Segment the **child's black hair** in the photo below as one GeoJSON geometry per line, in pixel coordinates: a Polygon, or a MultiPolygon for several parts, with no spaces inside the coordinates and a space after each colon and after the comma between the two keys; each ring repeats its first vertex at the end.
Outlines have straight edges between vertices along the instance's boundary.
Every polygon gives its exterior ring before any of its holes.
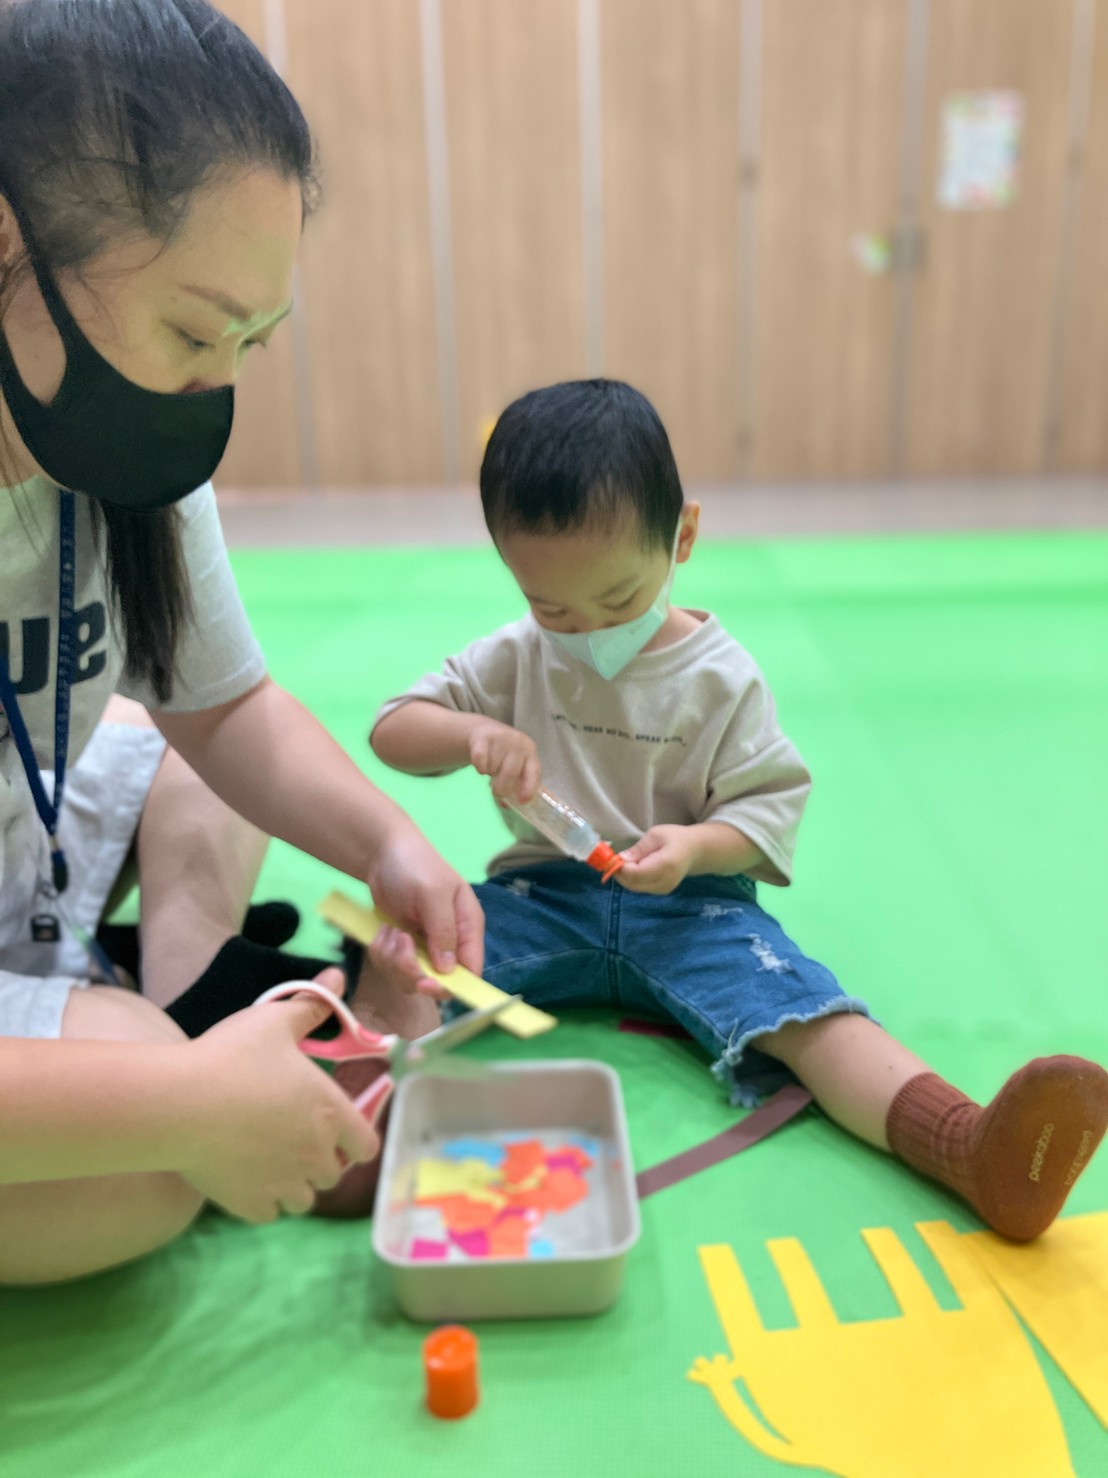
{"type": "Polygon", "coordinates": [[[528,393],[512,403],[501,415],[488,443],[479,478],[485,520],[492,538],[515,531],[557,533],[589,526],[610,530],[634,520],[644,547],[671,546],[685,500],[668,436],[658,415],[646,397],[622,381],[595,379],[560,383],[528,393]]]}

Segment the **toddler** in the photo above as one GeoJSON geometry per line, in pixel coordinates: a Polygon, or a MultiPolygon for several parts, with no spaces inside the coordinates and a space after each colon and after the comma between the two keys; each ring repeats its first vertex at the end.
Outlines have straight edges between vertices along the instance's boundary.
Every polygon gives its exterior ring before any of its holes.
{"type": "MultiPolygon", "coordinates": [[[[672,1019],[704,1046],[736,1103],[750,1104],[795,1076],[839,1125],[956,1191],[996,1232],[1029,1241],[1051,1224],[1103,1135],[1108,1117],[1108,1072],[1071,1055],[1036,1059],[1014,1074],[987,1107],[978,1106],[882,1029],[822,964],[804,954],[759,902],[758,885],[786,886],[811,776],[779,725],[772,696],[754,660],[711,613],[669,603],[676,567],[689,560],[698,532],[699,505],[685,500],[665,429],[648,401],[625,383],[596,380],[555,385],[524,396],[505,410],[490,438],[481,472],[481,494],[488,531],[530,608],[522,619],[475,642],[380,710],[369,741],[379,758],[400,771],[435,776],[469,765],[486,777],[500,802],[527,801],[545,787],[582,813],[624,856],[613,882],[568,859],[510,809],[502,812],[514,839],[489,865],[489,879],[476,888],[486,915],[486,978],[542,1007],[605,1006],[672,1019]]],[[[412,1028],[421,974],[410,937],[389,929],[375,943],[380,1024],[412,1028]]]]}

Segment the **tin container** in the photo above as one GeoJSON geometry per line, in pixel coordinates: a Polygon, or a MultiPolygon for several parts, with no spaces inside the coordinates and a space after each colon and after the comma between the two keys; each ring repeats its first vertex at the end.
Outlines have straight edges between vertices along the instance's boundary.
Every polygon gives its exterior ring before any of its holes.
{"type": "Polygon", "coordinates": [[[435,1322],[587,1315],[607,1310],[619,1296],[626,1257],[640,1233],[637,1195],[619,1078],[609,1066],[589,1059],[490,1064],[478,1075],[458,1076],[421,1071],[403,1078],[394,1097],[374,1215],[372,1238],[376,1254],[389,1271],[394,1294],[402,1311],[413,1320],[435,1322]],[[428,1261],[410,1255],[427,1210],[415,1201],[418,1162],[441,1155],[445,1148],[463,1139],[494,1146],[530,1137],[547,1146],[574,1144],[585,1148],[593,1164],[584,1173],[589,1191],[582,1201],[562,1213],[547,1213],[542,1223],[543,1256],[481,1257],[428,1261]]]}

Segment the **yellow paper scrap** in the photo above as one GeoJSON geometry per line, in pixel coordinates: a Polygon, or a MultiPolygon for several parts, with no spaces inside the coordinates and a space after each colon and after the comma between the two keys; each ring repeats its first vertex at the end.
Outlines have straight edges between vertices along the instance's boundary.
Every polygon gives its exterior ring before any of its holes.
{"type": "Polygon", "coordinates": [[[1034,1243],[1016,1245],[988,1232],[967,1233],[961,1239],[1104,1425],[1108,1428],[1108,1210],[1058,1221],[1034,1243]]]}
{"type": "Polygon", "coordinates": [[[505,1190],[512,1194],[520,1194],[538,1188],[547,1177],[547,1168],[545,1164],[529,1176],[517,1182],[510,1182],[505,1181],[504,1186],[505,1190]]]}
{"type": "MultiPolygon", "coordinates": [[[[319,912],[325,919],[350,937],[368,946],[383,926],[395,926],[393,920],[376,908],[367,908],[354,902],[337,890],[328,895],[319,906],[319,912]]],[[[482,1009],[508,999],[506,993],[459,965],[448,975],[435,971],[421,943],[417,940],[417,954],[421,968],[452,995],[472,1009],[482,1009]]],[[[507,1007],[495,1017],[495,1023],[519,1038],[530,1038],[549,1030],[558,1024],[556,1018],[524,1003],[518,1003],[507,1007]]]]}
{"type": "Polygon", "coordinates": [[[459,1195],[496,1205],[505,1204],[505,1196],[491,1189],[491,1183],[500,1180],[500,1172],[485,1161],[474,1159],[447,1161],[439,1159],[421,1159],[417,1164],[416,1173],[415,1200],[422,1201],[446,1196],[459,1195]]]}

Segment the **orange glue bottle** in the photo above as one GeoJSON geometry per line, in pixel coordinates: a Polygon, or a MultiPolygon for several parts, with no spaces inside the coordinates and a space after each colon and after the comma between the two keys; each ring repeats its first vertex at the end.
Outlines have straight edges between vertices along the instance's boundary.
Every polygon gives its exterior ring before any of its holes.
{"type": "Polygon", "coordinates": [[[564,802],[546,790],[541,790],[533,799],[525,803],[511,802],[512,808],[540,832],[570,856],[587,864],[602,874],[602,881],[606,882],[622,868],[624,860],[590,823],[564,802]]]}

